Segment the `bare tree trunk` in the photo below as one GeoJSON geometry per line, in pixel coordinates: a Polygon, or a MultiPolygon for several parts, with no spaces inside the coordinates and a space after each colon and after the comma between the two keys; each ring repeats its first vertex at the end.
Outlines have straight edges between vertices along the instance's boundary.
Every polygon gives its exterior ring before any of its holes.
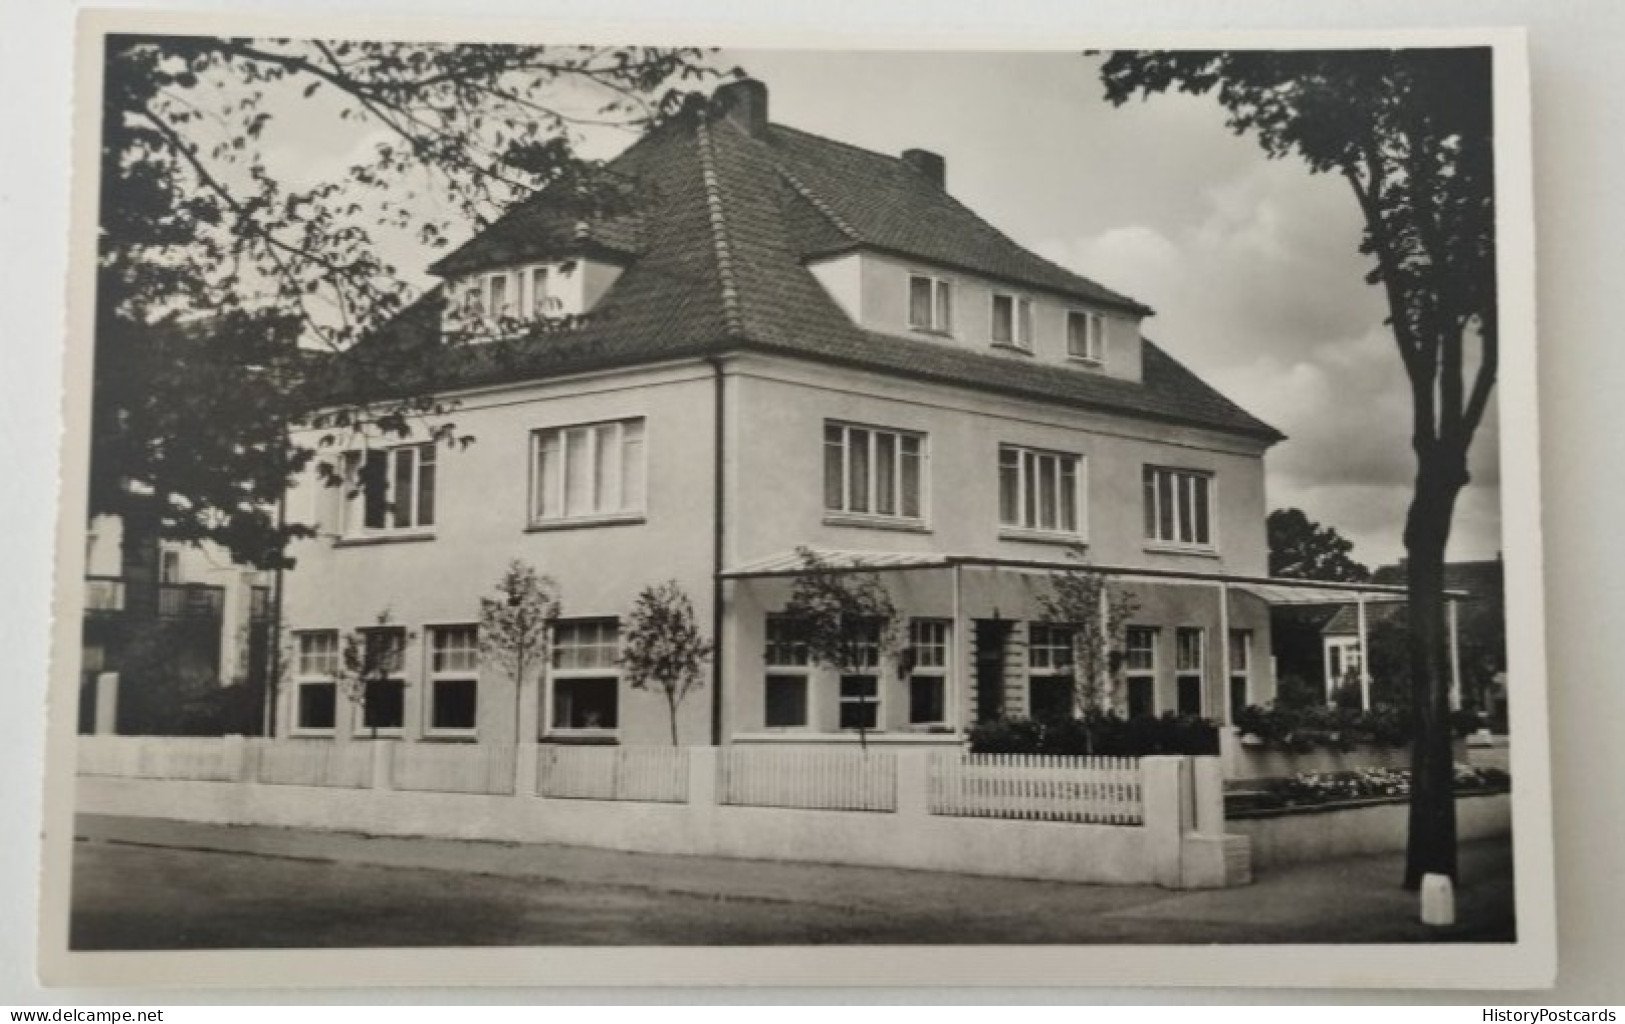
{"type": "Polygon", "coordinates": [[[668,703],[671,742],[674,747],[679,746],[677,715],[677,703],[674,692],[668,688],[666,695],[668,703]]]}
{"type": "Polygon", "coordinates": [[[1404,886],[1408,889],[1417,889],[1426,873],[1457,877],[1457,837],[1445,605],[1445,554],[1455,502],[1465,481],[1464,454],[1442,460],[1425,455],[1420,459],[1414,497],[1407,519],[1405,538],[1408,555],[1407,610],[1409,618],[1414,734],[1412,758],[1412,790],[1404,886]]]}

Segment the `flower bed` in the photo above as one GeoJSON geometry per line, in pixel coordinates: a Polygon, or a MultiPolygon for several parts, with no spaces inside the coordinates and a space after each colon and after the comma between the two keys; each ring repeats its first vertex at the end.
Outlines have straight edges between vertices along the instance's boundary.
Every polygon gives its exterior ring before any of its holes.
{"type": "MultiPolygon", "coordinates": [[[[1365,768],[1346,772],[1305,772],[1283,779],[1264,780],[1256,789],[1226,794],[1226,817],[1241,817],[1298,808],[1331,807],[1407,800],[1411,792],[1411,773],[1409,769],[1365,768]]],[[[1458,795],[1505,792],[1510,789],[1510,776],[1503,770],[1456,764],[1455,769],[1455,790],[1458,795]]]]}

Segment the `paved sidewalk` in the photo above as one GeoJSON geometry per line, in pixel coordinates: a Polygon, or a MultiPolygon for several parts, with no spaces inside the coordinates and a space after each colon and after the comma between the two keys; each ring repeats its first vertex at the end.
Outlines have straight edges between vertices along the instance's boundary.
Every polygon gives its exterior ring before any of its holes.
{"type": "MultiPolygon", "coordinates": [[[[1400,855],[1363,857],[1263,873],[1249,888],[1178,893],[1151,887],[1094,886],[904,870],[628,853],[577,847],[421,838],[394,838],[279,828],[207,825],[158,819],[81,815],[76,823],[83,851],[103,847],[138,847],[268,858],[351,866],[351,879],[386,879],[439,871],[447,888],[500,886],[510,900],[515,893],[589,893],[685,904],[708,900],[720,919],[735,911],[785,921],[783,940],[755,925],[754,941],[796,941],[798,918],[850,922],[849,932],[828,934],[824,941],[1133,943],[1509,941],[1513,936],[1511,847],[1505,839],[1463,846],[1456,927],[1430,930],[1416,922],[1416,896],[1399,888],[1400,855]]],[[[685,940],[704,944],[704,934],[685,940]]]]}

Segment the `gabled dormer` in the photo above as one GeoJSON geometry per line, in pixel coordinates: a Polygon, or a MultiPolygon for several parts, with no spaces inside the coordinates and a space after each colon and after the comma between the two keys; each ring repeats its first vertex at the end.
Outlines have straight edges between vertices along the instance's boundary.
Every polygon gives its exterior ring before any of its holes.
{"type": "Polygon", "coordinates": [[[542,323],[569,324],[590,315],[624,270],[640,256],[643,218],[638,211],[634,181],[605,171],[572,187],[556,185],[523,202],[429,269],[444,280],[446,298],[443,329],[476,341],[521,332],[542,323]]]}
{"type": "Polygon", "coordinates": [[[469,271],[450,278],[445,285],[447,299],[442,327],[447,332],[475,340],[498,337],[532,328],[540,324],[563,324],[588,315],[624,270],[623,264],[600,258],[576,256],[515,262],[469,271]]]}

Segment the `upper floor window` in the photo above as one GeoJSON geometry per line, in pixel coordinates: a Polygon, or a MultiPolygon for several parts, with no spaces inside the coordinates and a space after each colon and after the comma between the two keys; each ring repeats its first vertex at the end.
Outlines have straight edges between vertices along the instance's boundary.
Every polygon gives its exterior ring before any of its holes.
{"type": "Polygon", "coordinates": [[[643,418],[621,420],[538,430],[534,436],[534,464],[531,521],[541,523],[598,517],[636,517],[645,511],[645,426],[643,418]]]}
{"type": "Polygon", "coordinates": [[[948,333],[952,332],[952,285],[948,280],[924,275],[911,275],[909,279],[909,326],[916,329],[948,333]]]}
{"type": "Polygon", "coordinates": [[[825,507],[828,512],[912,519],[922,518],[922,489],[924,450],[924,435],[838,423],[827,423],[825,427],[825,507]]]}
{"type": "Polygon", "coordinates": [[[1080,487],[1082,462],[1081,456],[1002,445],[999,450],[1000,522],[1003,527],[1074,534],[1079,532],[1080,487]]]}
{"type": "Polygon", "coordinates": [[[1067,316],[1067,352],[1070,357],[1090,362],[1101,362],[1104,358],[1104,318],[1100,313],[1074,310],[1069,310],[1067,316]]]}
{"type": "Polygon", "coordinates": [[[1024,297],[995,293],[992,298],[992,340],[994,344],[1011,346],[1031,352],[1033,344],[1033,313],[1031,300],[1024,297]]]}
{"type": "Polygon", "coordinates": [[[1207,547],[1212,545],[1211,507],[1212,475],[1206,472],[1146,466],[1143,473],[1145,535],[1148,540],[1168,544],[1207,547]]]}
{"type": "Polygon", "coordinates": [[[409,445],[352,453],[348,456],[349,478],[358,486],[359,494],[347,503],[346,533],[401,531],[429,528],[435,524],[437,467],[435,444],[409,445]]]}

